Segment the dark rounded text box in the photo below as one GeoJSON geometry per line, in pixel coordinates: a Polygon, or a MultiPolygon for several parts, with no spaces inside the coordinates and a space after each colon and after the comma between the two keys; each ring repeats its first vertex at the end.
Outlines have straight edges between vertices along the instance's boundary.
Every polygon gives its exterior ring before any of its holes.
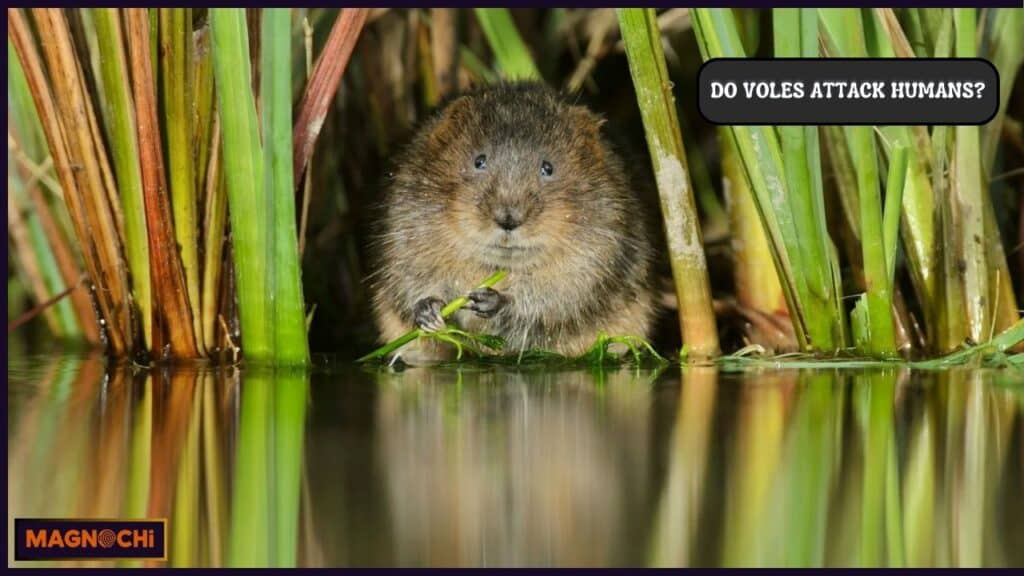
{"type": "Polygon", "coordinates": [[[995,67],[988,61],[978,58],[950,59],[857,59],[835,58],[807,59],[730,59],[711,59],[703,65],[698,76],[698,108],[706,119],[714,124],[753,125],[813,125],[817,124],[848,125],[976,125],[986,123],[996,115],[999,102],[999,78],[995,67]]]}

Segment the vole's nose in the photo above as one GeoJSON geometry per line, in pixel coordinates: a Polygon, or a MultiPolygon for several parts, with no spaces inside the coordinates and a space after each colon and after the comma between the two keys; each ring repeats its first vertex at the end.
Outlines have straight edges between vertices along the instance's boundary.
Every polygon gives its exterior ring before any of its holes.
{"type": "Polygon", "coordinates": [[[501,212],[494,218],[499,227],[506,231],[512,231],[519,227],[522,223],[521,217],[516,213],[510,210],[506,210],[501,212]]]}

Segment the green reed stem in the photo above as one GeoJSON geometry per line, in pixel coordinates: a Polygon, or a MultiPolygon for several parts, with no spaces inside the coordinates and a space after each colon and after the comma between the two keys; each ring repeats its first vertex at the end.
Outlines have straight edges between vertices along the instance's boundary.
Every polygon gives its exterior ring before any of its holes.
{"type": "Polygon", "coordinates": [[[163,96],[163,115],[167,155],[167,173],[174,219],[174,230],[184,271],[189,303],[193,310],[193,330],[201,347],[202,322],[200,314],[198,236],[196,183],[193,150],[192,70],[190,64],[192,48],[192,29],[191,10],[182,8],[161,8],[159,12],[160,30],[160,86],[163,96]]]}
{"type": "MultiPolygon", "coordinates": [[[[964,267],[963,277],[968,334],[973,341],[980,342],[987,338],[991,323],[991,297],[989,293],[988,264],[985,244],[984,203],[989,201],[985,196],[981,175],[979,130],[977,126],[956,126],[955,132],[954,154],[952,168],[952,199],[957,204],[954,234],[962,252],[964,267]]],[[[954,9],[955,57],[973,57],[977,55],[976,40],[976,10],[972,9],[954,9]]]]}
{"type": "Polygon", "coordinates": [[[228,192],[237,281],[237,290],[245,358],[256,360],[272,359],[274,336],[272,330],[267,279],[266,194],[262,180],[263,170],[259,129],[251,82],[248,34],[244,9],[213,8],[210,12],[214,65],[223,143],[223,165],[228,192]]]}
{"type": "MultiPolygon", "coordinates": [[[[883,232],[883,219],[877,154],[873,129],[866,126],[847,126],[844,131],[856,174],[860,219],[860,234],[863,262],[864,281],[867,290],[862,306],[853,317],[857,324],[858,344],[869,354],[885,356],[895,354],[896,348],[892,308],[892,295],[888,273],[886,248],[883,232]]],[[[860,9],[831,9],[820,11],[821,17],[835,52],[832,56],[853,57],[867,57],[867,49],[860,9]]]]}
{"type": "Polygon", "coordinates": [[[670,260],[679,306],[679,320],[683,343],[694,357],[700,358],[718,355],[719,344],[700,226],[672,91],[672,83],[668,74],[654,9],[618,9],[618,17],[656,179],[670,260]]]}
{"type": "MultiPolygon", "coordinates": [[[[808,329],[819,348],[829,350],[841,347],[843,340],[843,326],[840,288],[833,274],[834,267],[830,258],[831,246],[825,214],[818,129],[814,126],[781,126],[777,128],[785,170],[788,198],[797,235],[802,240],[796,244],[799,250],[798,262],[802,273],[797,285],[802,289],[801,298],[807,308],[808,329]]],[[[816,9],[774,9],[773,18],[776,57],[799,57],[812,58],[818,56],[818,22],[816,9]]]]}
{"type": "Polygon", "coordinates": [[[142,176],[140,167],[135,115],[120,17],[118,10],[109,8],[92,9],[96,32],[105,102],[108,108],[103,115],[107,123],[107,130],[125,223],[125,248],[132,277],[132,289],[140,312],[146,346],[150,348],[152,344],[152,304],[149,253],[142,176]]]}
{"type": "Polygon", "coordinates": [[[265,9],[262,16],[261,91],[263,138],[263,167],[269,241],[267,282],[273,295],[271,320],[274,337],[274,355],[281,363],[302,364],[308,360],[308,350],[296,227],[295,190],[293,179],[292,150],[291,49],[290,9],[265,9]]]}

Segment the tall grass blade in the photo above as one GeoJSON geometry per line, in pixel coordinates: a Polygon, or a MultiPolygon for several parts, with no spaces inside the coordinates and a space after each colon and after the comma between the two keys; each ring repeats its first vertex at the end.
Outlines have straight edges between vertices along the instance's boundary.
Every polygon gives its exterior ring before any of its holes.
{"type": "Polygon", "coordinates": [[[248,34],[244,10],[216,8],[210,10],[211,29],[218,108],[221,121],[224,176],[228,192],[243,343],[246,359],[266,360],[271,358],[273,344],[267,278],[267,205],[263,183],[263,160],[251,79],[248,34]]]}
{"type": "Polygon", "coordinates": [[[675,106],[654,9],[619,9],[618,16],[657,184],[672,270],[679,304],[679,318],[683,344],[698,358],[715,355],[720,351],[700,227],[675,106]]]}
{"type": "MultiPolygon", "coordinates": [[[[983,186],[981,174],[979,130],[977,126],[956,126],[955,131],[954,155],[951,167],[954,209],[953,234],[962,254],[964,267],[963,276],[968,336],[975,342],[981,342],[987,339],[991,324],[991,296],[989,292],[988,265],[985,243],[985,232],[984,203],[990,201],[986,196],[987,187],[983,186]]],[[[954,9],[955,55],[960,58],[977,56],[976,29],[977,25],[975,8],[954,9]]]]}
{"type": "Polygon", "coordinates": [[[147,225],[134,110],[119,10],[108,8],[99,8],[92,11],[96,33],[104,98],[108,139],[112,153],[119,194],[125,219],[125,248],[132,276],[132,288],[140,313],[146,347],[152,347],[152,327],[153,311],[147,225]]]}
{"type": "MultiPolygon", "coordinates": [[[[858,346],[868,353],[878,355],[894,355],[896,350],[895,333],[892,310],[892,290],[890,285],[883,229],[883,222],[877,153],[872,127],[864,126],[846,126],[844,131],[856,174],[864,280],[867,292],[858,303],[853,317],[858,346]]],[[[835,56],[850,57],[867,57],[867,47],[861,13],[858,9],[827,9],[819,12],[835,56]]]]}
{"type": "MultiPolygon", "coordinates": [[[[925,127],[883,126],[878,128],[886,145],[886,151],[890,164],[893,162],[892,151],[902,146],[907,156],[907,170],[903,190],[900,230],[908,270],[922,311],[928,342],[935,342],[938,336],[944,305],[940,296],[944,277],[940,272],[941,267],[938,235],[941,231],[935,216],[937,205],[931,182],[928,176],[931,154],[931,139],[925,127]]],[[[880,8],[873,10],[873,18],[865,18],[865,27],[873,31],[870,55],[874,57],[914,57],[915,53],[892,9],[880,8]]]]}
{"type": "MultiPolygon", "coordinates": [[[[828,350],[841,347],[843,341],[841,296],[830,257],[831,246],[825,216],[818,129],[813,126],[781,126],[777,129],[786,176],[787,194],[797,236],[804,241],[798,242],[803,288],[801,298],[808,310],[808,329],[820,348],[828,350]]],[[[818,56],[818,24],[816,10],[783,8],[773,10],[775,57],[799,57],[810,58],[818,56]]]]}
{"type": "Polygon", "coordinates": [[[292,163],[290,9],[265,9],[263,13],[262,34],[261,101],[262,106],[264,191],[267,202],[269,245],[271,249],[268,254],[268,280],[273,308],[271,317],[274,335],[274,355],[279,362],[304,365],[308,358],[305,318],[296,226],[295,195],[292,163]]]}
{"type": "Polygon", "coordinates": [[[224,248],[226,241],[227,203],[227,191],[222,169],[221,134],[219,118],[214,118],[210,147],[212,151],[206,170],[204,181],[204,201],[203,243],[204,247],[203,276],[201,286],[202,337],[207,351],[211,353],[217,346],[217,335],[224,263],[224,248]]]}
{"type": "Polygon", "coordinates": [[[475,8],[474,12],[479,23],[485,34],[503,78],[510,80],[540,80],[540,74],[528,49],[517,29],[508,8],[475,8]]]}

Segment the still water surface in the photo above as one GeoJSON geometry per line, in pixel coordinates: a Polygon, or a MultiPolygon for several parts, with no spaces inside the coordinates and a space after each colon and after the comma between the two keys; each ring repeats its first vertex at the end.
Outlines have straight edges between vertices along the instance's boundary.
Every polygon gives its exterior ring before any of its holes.
{"type": "Polygon", "coordinates": [[[955,370],[945,372],[800,370],[724,372],[714,368],[621,369],[560,371],[481,367],[418,369],[389,373],[344,366],[303,373],[184,369],[148,371],[107,367],[96,357],[35,357],[8,364],[8,535],[15,517],[167,517],[170,565],[488,566],[895,565],[925,566],[1024,565],[1024,378],[1019,370],[955,370]]]}

